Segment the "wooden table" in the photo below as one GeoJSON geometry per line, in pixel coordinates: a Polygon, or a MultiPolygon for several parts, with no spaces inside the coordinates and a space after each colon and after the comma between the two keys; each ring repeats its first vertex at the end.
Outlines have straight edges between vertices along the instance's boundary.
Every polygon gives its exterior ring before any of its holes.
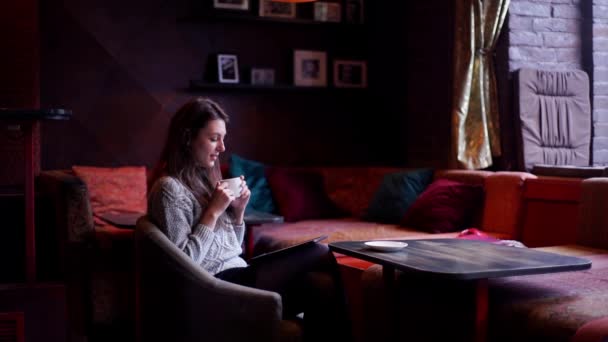
{"type": "Polygon", "coordinates": [[[396,269],[407,273],[414,273],[418,276],[427,276],[437,280],[446,279],[468,281],[474,281],[476,289],[476,308],[475,341],[485,341],[487,337],[488,293],[488,279],[492,278],[583,270],[591,268],[591,261],[581,258],[567,256],[524,248],[518,248],[499,245],[486,242],[460,239],[430,239],[426,240],[400,240],[409,244],[401,251],[389,253],[374,251],[365,246],[363,241],[348,241],[331,243],[329,247],[333,251],[379,264],[383,266],[383,277],[390,295],[394,290],[394,278],[396,269]]]}

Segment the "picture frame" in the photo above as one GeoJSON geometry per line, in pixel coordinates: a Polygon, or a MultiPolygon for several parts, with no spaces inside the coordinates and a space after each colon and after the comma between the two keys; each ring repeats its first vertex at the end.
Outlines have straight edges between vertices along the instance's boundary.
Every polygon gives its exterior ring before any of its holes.
{"type": "Polygon", "coordinates": [[[214,8],[221,9],[242,10],[249,10],[249,0],[214,0],[213,5],[214,8]]]}
{"type": "Polygon", "coordinates": [[[294,53],[294,83],[296,86],[315,87],[323,87],[327,86],[327,53],[323,51],[295,50],[294,53]]]}
{"type": "Polygon", "coordinates": [[[270,86],[275,84],[275,70],[271,68],[251,68],[251,84],[254,85],[270,86]]]}
{"type": "Polygon", "coordinates": [[[352,24],[363,24],[365,20],[364,4],[364,0],[345,0],[345,6],[344,10],[345,14],[345,22],[352,24]]]}
{"type": "Polygon", "coordinates": [[[342,18],[341,6],[339,3],[321,2],[314,2],[314,20],[324,22],[340,22],[342,18]]]}
{"type": "Polygon", "coordinates": [[[264,17],[283,18],[287,19],[291,19],[296,18],[296,4],[292,3],[278,2],[270,0],[259,0],[259,16],[264,17]]]}
{"type": "Polygon", "coordinates": [[[338,88],[367,88],[367,62],[360,60],[334,60],[333,67],[333,78],[334,86],[338,88]]]}
{"type": "Polygon", "coordinates": [[[233,54],[218,54],[217,59],[218,79],[219,83],[239,83],[239,78],[238,57],[233,54]]]}

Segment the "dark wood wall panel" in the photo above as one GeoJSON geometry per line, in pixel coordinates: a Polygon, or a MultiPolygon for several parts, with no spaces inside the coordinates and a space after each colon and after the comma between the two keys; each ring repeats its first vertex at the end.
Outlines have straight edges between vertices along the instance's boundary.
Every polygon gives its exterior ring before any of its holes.
{"type": "MultiPolygon", "coordinates": [[[[36,108],[39,104],[39,76],[40,71],[39,48],[38,0],[3,0],[0,4],[0,43],[3,51],[0,55],[0,108],[36,108]]],[[[23,134],[21,127],[4,122],[0,122],[0,159],[2,165],[0,169],[0,187],[13,186],[23,184],[23,166],[24,162],[23,151],[24,147],[23,134]]],[[[39,160],[38,156],[40,148],[37,130],[35,134],[36,142],[34,146],[35,154],[35,170],[39,170],[39,160]]]]}
{"type": "Polygon", "coordinates": [[[384,62],[382,58],[370,57],[373,25],[362,28],[316,25],[292,25],[269,23],[222,21],[186,21],[189,5],[183,1],[140,1],[128,2],[113,0],[64,1],[49,0],[41,4],[42,50],[42,105],[70,108],[74,111],[74,119],[66,123],[46,123],[43,128],[43,169],[65,168],[75,164],[102,165],[107,166],[137,164],[151,166],[157,160],[170,118],[180,104],[197,95],[210,97],[221,103],[232,117],[228,141],[230,151],[271,164],[308,165],[401,165],[405,163],[404,148],[398,138],[399,127],[394,125],[380,95],[390,85],[372,81],[375,68],[384,62]],[[186,90],[189,80],[204,77],[210,56],[220,52],[238,54],[240,67],[246,73],[252,65],[276,68],[278,82],[291,82],[292,49],[312,49],[328,51],[330,65],[333,58],[369,58],[370,86],[369,91],[255,91],[191,93],[186,90]]]}

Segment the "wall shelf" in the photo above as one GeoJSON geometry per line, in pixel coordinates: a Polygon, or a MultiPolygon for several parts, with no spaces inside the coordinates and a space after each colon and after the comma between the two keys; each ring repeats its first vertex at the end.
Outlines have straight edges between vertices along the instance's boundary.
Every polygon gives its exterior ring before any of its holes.
{"type": "Polygon", "coordinates": [[[310,87],[281,84],[269,85],[258,85],[239,83],[240,84],[218,83],[208,82],[200,80],[190,80],[189,91],[193,92],[208,91],[276,91],[299,92],[320,92],[337,91],[341,92],[348,91],[357,91],[362,92],[367,90],[367,88],[347,88],[325,87],[310,87]]]}
{"type": "Polygon", "coordinates": [[[336,27],[353,28],[361,28],[365,26],[365,24],[360,24],[340,22],[330,22],[316,21],[311,19],[293,18],[262,17],[249,12],[240,13],[229,11],[224,11],[214,10],[209,12],[186,17],[179,19],[180,22],[186,22],[193,23],[209,21],[223,21],[246,22],[276,24],[301,25],[331,27],[338,28],[336,27]]]}
{"type": "MultiPolygon", "coordinates": [[[[193,10],[192,13],[177,19],[183,23],[201,24],[206,23],[242,23],[251,24],[246,27],[235,25],[239,30],[260,29],[265,25],[282,25],[280,29],[269,29],[273,32],[278,31],[270,37],[277,34],[281,37],[287,37],[283,29],[289,27],[294,30],[305,27],[309,27],[312,33],[319,36],[319,45],[327,47],[323,50],[331,50],[333,40],[339,40],[353,45],[359,42],[352,37],[363,36],[368,25],[364,23],[334,22],[325,22],[312,20],[307,14],[312,15],[312,12],[298,11],[299,18],[283,18],[258,16],[255,10],[244,11],[216,9],[205,7],[193,10]]],[[[187,91],[195,93],[199,92],[238,92],[273,93],[277,92],[284,93],[313,93],[317,94],[365,92],[367,88],[335,88],[330,81],[327,87],[312,87],[296,86],[292,84],[289,79],[277,79],[278,84],[270,85],[257,85],[246,83],[220,83],[209,78],[209,80],[197,79],[190,80],[187,91]]],[[[262,53],[252,52],[252,47],[247,44],[247,50],[239,54],[239,62],[245,61],[244,65],[251,65],[246,61],[268,59],[269,50],[262,53]]],[[[278,62],[276,57],[274,63],[265,63],[274,65],[277,70],[285,71],[292,62],[282,57],[278,62]]],[[[207,72],[214,72],[217,67],[216,63],[212,60],[207,64],[207,72]]],[[[298,43],[298,41],[290,41],[290,45],[294,48],[300,45],[312,45],[298,43]]],[[[331,62],[328,58],[328,78],[331,78],[331,62]]],[[[269,37],[267,30],[262,30],[260,37],[269,37]]],[[[302,40],[305,35],[300,34],[298,39],[302,40]]],[[[283,53],[279,56],[287,56],[287,53],[283,53]]]]}

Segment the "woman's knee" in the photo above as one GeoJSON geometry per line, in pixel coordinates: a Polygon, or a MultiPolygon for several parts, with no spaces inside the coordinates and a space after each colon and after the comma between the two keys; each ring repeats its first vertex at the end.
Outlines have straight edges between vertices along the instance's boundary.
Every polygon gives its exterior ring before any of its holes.
{"type": "Polygon", "coordinates": [[[327,245],[319,243],[316,243],[311,246],[306,256],[309,260],[314,261],[315,267],[312,269],[324,270],[326,271],[335,268],[337,264],[335,258],[333,254],[327,245]]]}
{"type": "Polygon", "coordinates": [[[338,284],[336,284],[336,279],[330,274],[326,272],[318,272],[314,271],[312,272],[308,272],[305,277],[307,283],[313,293],[315,298],[320,299],[324,301],[334,296],[336,292],[338,284]]]}

